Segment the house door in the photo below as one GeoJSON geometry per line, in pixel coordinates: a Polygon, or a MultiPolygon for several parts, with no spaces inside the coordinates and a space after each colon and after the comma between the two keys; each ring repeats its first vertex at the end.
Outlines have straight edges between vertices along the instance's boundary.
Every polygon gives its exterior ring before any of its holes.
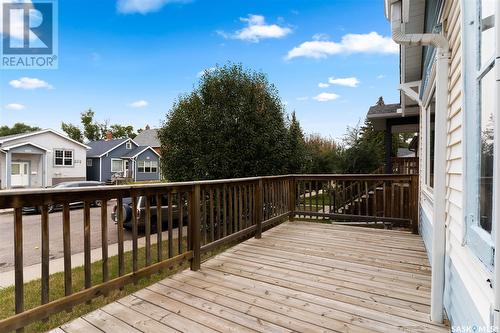
{"type": "Polygon", "coordinates": [[[11,165],[11,186],[14,187],[28,187],[29,185],[29,176],[30,172],[29,167],[29,163],[27,162],[12,162],[11,165]]]}
{"type": "Polygon", "coordinates": [[[124,160],[124,176],[127,177],[132,177],[130,170],[129,164],[130,166],[129,160],[124,160]]]}

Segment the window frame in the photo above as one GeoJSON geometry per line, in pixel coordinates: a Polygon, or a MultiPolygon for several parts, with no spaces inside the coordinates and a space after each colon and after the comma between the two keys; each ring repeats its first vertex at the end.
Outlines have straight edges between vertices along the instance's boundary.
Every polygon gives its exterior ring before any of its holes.
{"type": "Polygon", "coordinates": [[[56,167],[74,167],[74,150],[72,149],[56,148],[54,149],[53,160],[53,166],[56,167]],[[57,152],[62,152],[62,157],[57,157],[57,152]],[[71,158],[66,157],[66,153],[71,153],[71,158]],[[61,164],[57,164],[57,159],[62,159],[61,164]],[[65,164],[66,160],[70,160],[72,164],[65,164]]]}
{"type": "MultiPolygon", "coordinates": [[[[479,143],[481,136],[481,127],[480,120],[482,111],[481,106],[481,81],[491,71],[495,71],[495,55],[481,64],[481,6],[481,0],[475,1],[465,1],[463,20],[464,33],[462,51],[462,56],[464,76],[464,110],[463,114],[464,140],[464,197],[463,201],[465,226],[464,230],[463,245],[467,246],[471,251],[484,265],[489,271],[493,270],[494,264],[495,242],[496,217],[495,206],[498,184],[495,172],[498,167],[498,157],[495,153],[498,148],[494,147],[493,166],[493,189],[492,198],[493,202],[492,223],[491,234],[480,226],[480,182],[481,172],[479,168],[481,161],[481,148],[479,143]]],[[[498,117],[493,111],[495,128],[494,136],[494,146],[499,144],[497,127],[498,117]]]]}
{"type": "Polygon", "coordinates": [[[89,167],[93,167],[93,160],[89,158],[89,159],[86,160],[86,166],[89,167]]]}
{"type": "Polygon", "coordinates": [[[116,158],[112,158],[111,161],[111,167],[110,169],[112,173],[123,173],[124,171],[124,161],[121,159],[116,158]],[[121,170],[113,170],[113,162],[116,162],[114,161],[119,161],[121,166],[121,170]]]}
{"type": "Polygon", "coordinates": [[[158,161],[154,160],[138,160],[137,163],[137,172],[140,173],[158,173],[159,167],[158,168],[159,164],[158,161]],[[145,171],[148,170],[150,171],[145,171]]]}
{"type": "Polygon", "coordinates": [[[132,143],[129,141],[127,141],[125,145],[125,146],[127,150],[131,150],[132,148],[132,143]]]}

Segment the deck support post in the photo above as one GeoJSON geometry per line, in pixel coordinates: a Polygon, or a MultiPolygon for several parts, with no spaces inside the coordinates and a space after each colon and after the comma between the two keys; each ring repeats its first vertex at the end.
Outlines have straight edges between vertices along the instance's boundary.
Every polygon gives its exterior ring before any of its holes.
{"type": "Polygon", "coordinates": [[[392,127],[386,119],[386,128],[384,134],[385,156],[385,174],[391,174],[393,173],[392,162],[392,127]]]}
{"type": "Polygon", "coordinates": [[[262,234],[262,230],[263,208],[263,182],[261,177],[258,181],[257,190],[256,188],[255,207],[256,229],[255,233],[255,237],[256,239],[260,239],[262,234]]]}
{"type": "Polygon", "coordinates": [[[201,263],[201,256],[200,233],[200,217],[201,219],[200,210],[200,185],[198,184],[193,186],[193,190],[190,196],[190,218],[191,220],[189,224],[190,228],[189,229],[189,250],[193,251],[193,256],[191,260],[190,265],[191,270],[196,271],[200,269],[201,263]]]}

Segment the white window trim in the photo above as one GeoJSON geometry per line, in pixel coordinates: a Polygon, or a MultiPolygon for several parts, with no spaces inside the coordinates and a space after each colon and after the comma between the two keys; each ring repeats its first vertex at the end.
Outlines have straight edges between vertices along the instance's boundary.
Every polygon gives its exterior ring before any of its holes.
{"type": "Polygon", "coordinates": [[[114,173],[120,173],[124,172],[124,160],[120,159],[112,158],[111,161],[111,172],[114,173]],[[121,163],[120,162],[121,168],[121,170],[113,170],[113,162],[115,161],[120,161],[121,163]]]}
{"type": "MultiPolygon", "coordinates": [[[[479,259],[488,271],[493,271],[495,243],[494,237],[496,226],[495,209],[493,209],[492,228],[491,234],[480,227],[478,221],[479,205],[477,180],[479,176],[478,171],[480,160],[480,152],[477,143],[478,109],[480,97],[479,82],[489,71],[496,71],[494,57],[484,65],[477,69],[478,65],[479,39],[480,35],[477,25],[479,18],[479,7],[477,1],[464,1],[465,6],[462,17],[463,25],[462,67],[464,80],[464,114],[463,118],[464,136],[464,169],[463,173],[464,183],[464,200],[463,204],[464,214],[464,234],[463,245],[468,247],[475,258],[479,259]],[[471,26],[470,22],[475,22],[471,26]]],[[[499,184],[494,170],[493,189],[493,207],[494,207],[499,184]]],[[[499,157],[494,155],[494,169],[499,168],[499,157]]],[[[495,131],[495,145],[499,143],[498,130],[495,131]]],[[[495,120],[495,128],[497,128],[498,116],[495,120]]]]}
{"type": "Polygon", "coordinates": [[[54,149],[53,160],[53,166],[56,167],[74,167],[74,150],[72,149],[56,148],[54,149]],[[56,157],[57,151],[62,151],[63,153],[62,160],[62,164],[56,164],[56,157]],[[65,159],[68,159],[65,157],[65,153],[67,152],[71,152],[71,164],[69,165],[65,165],[65,159]]]}
{"type": "Polygon", "coordinates": [[[159,169],[159,165],[158,161],[152,160],[141,160],[137,161],[137,167],[138,173],[146,173],[148,174],[153,173],[158,173],[159,169]],[[140,162],[144,163],[143,171],[139,171],[139,163],[142,163],[140,162]],[[156,171],[152,171],[153,166],[152,165],[153,162],[157,163],[156,164],[155,169],[156,167],[156,171]],[[146,168],[149,167],[150,171],[146,171],[146,168]]]}
{"type": "Polygon", "coordinates": [[[132,149],[132,144],[129,140],[126,144],[126,149],[128,150],[132,149]]]}
{"type": "Polygon", "coordinates": [[[93,165],[93,160],[89,158],[89,159],[86,160],[86,166],[88,167],[92,167],[93,165]]]}

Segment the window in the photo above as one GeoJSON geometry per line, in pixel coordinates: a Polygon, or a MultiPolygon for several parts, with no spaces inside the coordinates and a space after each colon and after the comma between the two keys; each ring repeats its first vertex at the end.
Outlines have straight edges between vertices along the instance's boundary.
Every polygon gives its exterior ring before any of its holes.
{"type": "Polygon", "coordinates": [[[14,175],[19,175],[21,174],[20,169],[20,164],[18,163],[12,163],[11,168],[11,174],[14,175]]]}
{"type": "Polygon", "coordinates": [[[73,150],[57,149],[55,149],[54,158],[54,165],[57,166],[73,166],[73,150]]]}
{"type": "Polygon", "coordinates": [[[496,87],[494,61],[495,37],[494,20],[495,0],[465,1],[465,22],[471,22],[471,24],[466,24],[464,54],[466,72],[464,76],[465,92],[465,99],[466,155],[465,174],[467,199],[465,204],[467,229],[465,241],[479,259],[489,268],[493,267],[494,242],[491,234],[495,228],[493,213],[494,187],[495,181],[493,175],[494,166],[495,124],[494,110],[495,92],[496,87]]]}
{"type": "Polygon", "coordinates": [[[145,173],[154,173],[158,172],[158,162],[156,161],[138,161],[138,172],[145,173]]]}
{"type": "Polygon", "coordinates": [[[132,149],[132,144],[129,140],[126,144],[126,149],[128,150],[132,149]]]}
{"type": "Polygon", "coordinates": [[[112,159],[111,162],[111,172],[123,172],[123,160],[119,159],[112,159]]]}
{"type": "Polygon", "coordinates": [[[93,166],[93,162],[92,159],[87,159],[86,162],[87,167],[92,167],[93,166]]]}

